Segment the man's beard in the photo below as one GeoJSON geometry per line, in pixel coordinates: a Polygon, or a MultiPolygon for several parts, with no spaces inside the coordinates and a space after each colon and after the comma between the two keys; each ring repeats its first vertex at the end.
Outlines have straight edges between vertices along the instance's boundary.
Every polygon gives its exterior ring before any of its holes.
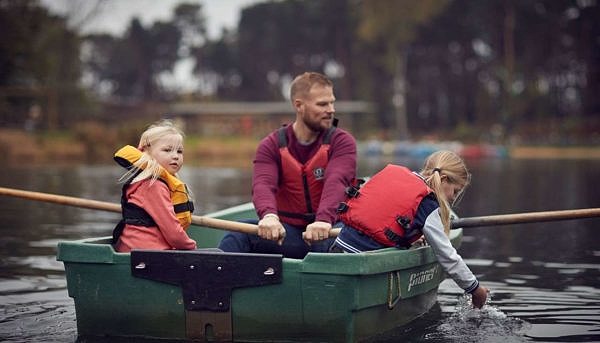
{"type": "Polygon", "coordinates": [[[311,131],[319,133],[326,130],[331,126],[332,120],[330,121],[330,125],[326,126],[324,126],[321,122],[321,120],[315,121],[311,121],[304,119],[303,118],[303,122],[311,131]]]}

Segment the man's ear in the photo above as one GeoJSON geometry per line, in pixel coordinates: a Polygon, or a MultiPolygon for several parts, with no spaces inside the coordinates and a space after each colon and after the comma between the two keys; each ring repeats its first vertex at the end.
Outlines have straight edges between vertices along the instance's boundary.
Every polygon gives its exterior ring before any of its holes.
{"type": "Polygon", "coordinates": [[[294,109],[295,107],[296,112],[299,112],[304,104],[304,103],[301,99],[297,98],[295,99],[294,99],[293,103],[294,109]]]}

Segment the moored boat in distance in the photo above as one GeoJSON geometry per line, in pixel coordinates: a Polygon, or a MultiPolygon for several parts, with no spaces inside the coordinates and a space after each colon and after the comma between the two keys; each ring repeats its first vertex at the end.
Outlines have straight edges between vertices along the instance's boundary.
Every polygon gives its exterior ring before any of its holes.
{"type": "MultiPolygon", "coordinates": [[[[309,253],[303,260],[284,258],[280,255],[223,253],[214,250],[225,231],[193,226],[188,229],[189,235],[197,241],[200,249],[195,251],[158,251],[140,250],[129,253],[116,253],[110,243],[110,237],[95,238],[59,243],[57,257],[65,266],[68,294],[74,299],[79,337],[121,337],[180,340],[232,341],[329,341],[352,342],[364,340],[406,324],[427,312],[437,300],[437,288],[446,276],[429,246],[402,251],[394,248],[359,254],[339,254],[309,253]]],[[[207,215],[228,220],[248,219],[256,216],[251,203],[207,215]]],[[[451,230],[451,241],[457,248],[460,244],[463,230],[451,230]]]]}

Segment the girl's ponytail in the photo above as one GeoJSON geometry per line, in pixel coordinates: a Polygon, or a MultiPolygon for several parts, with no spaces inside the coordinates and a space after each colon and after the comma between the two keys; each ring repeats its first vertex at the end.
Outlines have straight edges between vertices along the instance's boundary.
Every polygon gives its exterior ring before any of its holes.
{"type": "MultiPolygon", "coordinates": [[[[470,175],[463,160],[455,153],[451,151],[437,151],[430,155],[426,160],[420,174],[424,177],[426,182],[436,195],[440,208],[440,214],[445,233],[448,235],[450,230],[451,205],[443,195],[442,182],[442,177],[445,176],[450,183],[456,184],[460,185],[463,190],[470,182],[470,175]]],[[[456,203],[462,194],[462,190],[453,202],[456,203]]]]}

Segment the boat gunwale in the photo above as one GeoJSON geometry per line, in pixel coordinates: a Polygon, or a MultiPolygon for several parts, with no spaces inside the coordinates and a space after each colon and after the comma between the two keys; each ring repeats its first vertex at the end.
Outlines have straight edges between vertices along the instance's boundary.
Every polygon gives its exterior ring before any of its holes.
{"type": "MultiPolygon", "coordinates": [[[[402,250],[394,248],[388,248],[380,250],[355,254],[341,253],[310,253],[303,259],[283,258],[284,268],[295,265],[298,272],[314,274],[349,275],[371,275],[422,267],[438,262],[437,261],[430,246],[425,246],[414,249],[402,250]],[[339,260],[343,258],[343,263],[339,260]]],[[[58,242],[57,260],[67,263],[89,263],[130,264],[130,253],[117,253],[110,244],[111,236],[105,237],[89,238],[81,240],[58,242]]],[[[451,230],[451,239],[455,245],[461,241],[462,229],[451,230]]]]}

